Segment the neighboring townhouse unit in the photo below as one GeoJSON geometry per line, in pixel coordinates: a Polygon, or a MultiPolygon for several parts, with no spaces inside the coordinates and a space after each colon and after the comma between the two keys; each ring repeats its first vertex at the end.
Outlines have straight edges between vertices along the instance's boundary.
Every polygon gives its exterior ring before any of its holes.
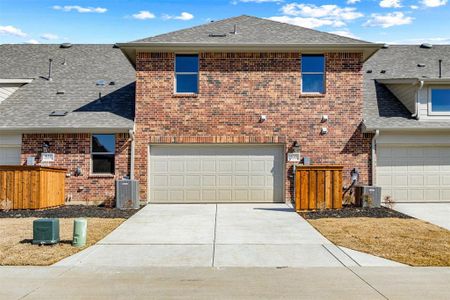
{"type": "Polygon", "coordinates": [[[450,45],[415,45],[389,46],[380,50],[365,63],[364,70],[365,75],[364,94],[365,99],[364,116],[364,125],[366,132],[374,133],[374,184],[381,186],[383,196],[391,196],[392,200],[399,202],[406,201],[450,201],[450,45]]]}
{"type": "Polygon", "coordinates": [[[136,69],[135,160],[135,178],[141,182],[141,198],[153,202],[279,202],[292,200],[293,184],[292,162],[287,162],[287,153],[298,147],[302,155],[317,164],[344,164],[344,185],[350,185],[350,170],[357,168],[361,174],[360,181],[367,184],[371,182],[371,145],[373,133],[362,133],[363,109],[363,62],[381,47],[380,45],[250,16],[241,16],[119,45],[136,69]]]}
{"type": "Polygon", "coordinates": [[[67,199],[73,201],[95,201],[111,203],[115,196],[114,181],[130,174],[130,157],[132,141],[129,134],[133,129],[135,86],[135,72],[120,50],[112,45],[63,45],[0,45],[0,165],[26,164],[28,158],[33,158],[38,163],[67,168],[66,191],[67,199]],[[54,161],[42,162],[42,152],[54,153],[54,161]]]}

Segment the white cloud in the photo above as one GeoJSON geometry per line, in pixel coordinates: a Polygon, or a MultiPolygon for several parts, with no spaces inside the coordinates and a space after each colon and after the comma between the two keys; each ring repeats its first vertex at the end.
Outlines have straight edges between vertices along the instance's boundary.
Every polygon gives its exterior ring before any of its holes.
{"type": "Polygon", "coordinates": [[[376,27],[388,28],[394,26],[404,25],[412,23],[413,19],[412,17],[408,16],[401,12],[392,12],[394,13],[389,13],[384,15],[380,14],[371,14],[370,19],[364,24],[365,26],[376,27]]]}
{"type": "Polygon", "coordinates": [[[424,6],[429,7],[437,7],[442,6],[447,4],[448,0],[422,0],[421,2],[424,6]]]}
{"type": "Polygon", "coordinates": [[[274,16],[274,17],[267,18],[274,21],[276,21],[286,23],[299,26],[310,28],[315,28],[323,26],[327,26],[340,27],[347,25],[345,23],[341,21],[316,18],[293,17],[285,16],[274,16]]]}
{"type": "Polygon", "coordinates": [[[39,37],[45,40],[55,40],[59,39],[59,36],[55,34],[49,33],[45,33],[43,34],[39,37]]]}
{"type": "Polygon", "coordinates": [[[143,20],[154,19],[155,17],[156,16],[152,13],[148,11],[140,11],[137,13],[132,15],[133,18],[136,19],[143,20]]]}
{"type": "Polygon", "coordinates": [[[192,20],[194,17],[195,16],[190,13],[186,12],[182,12],[179,16],[163,15],[162,18],[167,20],[172,19],[180,20],[185,21],[192,20]]]}
{"type": "Polygon", "coordinates": [[[13,36],[24,37],[28,35],[25,33],[20,29],[16,27],[9,25],[5,26],[0,26],[0,34],[13,35],[13,36]]]}
{"type": "Polygon", "coordinates": [[[342,8],[336,5],[325,5],[317,6],[313,4],[305,4],[292,3],[282,6],[282,12],[287,15],[296,16],[310,17],[321,18],[337,18],[345,20],[351,20],[359,18],[363,16],[363,14],[359,12],[353,7],[346,7],[342,8]]]}
{"type": "Polygon", "coordinates": [[[310,28],[315,28],[323,26],[328,26],[339,27],[346,26],[346,22],[365,16],[354,7],[340,7],[337,5],[325,5],[317,6],[313,4],[294,3],[290,3],[283,6],[281,10],[284,16],[275,16],[268,19],[310,28]]]}
{"type": "Polygon", "coordinates": [[[338,35],[347,37],[357,39],[359,38],[348,30],[346,29],[342,30],[332,31],[330,33],[336,34],[338,35]]]}
{"type": "Polygon", "coordinates": [[[40,42],[34,39],[31,39],[27,41],[24,43],[31,44],[39,44],[40,42]]]}
{"type": "Polygon", "coordinates": [[[347,0],[346,3],[349,4],[355,4],[359,2],[361,2],[361,0],[347,0]]]}
{"type": "Polygon", "coordinates": [[[76,5],[70,5],[62,6],[56,5],[52,7],[55,10],[59,10],[67,12],[74,11],[76,11],[80,13],[104,13],[108,10],[106,8],[98,7],[84,7],[76,5]]]}
{"type": "Polygon", "coordinates": [[[420,9],[419,8],[419,6],[415,5],[411,5],[410,8],[414,10],[420,9]]]}
{"type": "Polygon", "coordinates": [[[401,4],[401,0],[381,0],[379,4],[380,7],[387,8],[398,8],[402,7],[401,4]]]}

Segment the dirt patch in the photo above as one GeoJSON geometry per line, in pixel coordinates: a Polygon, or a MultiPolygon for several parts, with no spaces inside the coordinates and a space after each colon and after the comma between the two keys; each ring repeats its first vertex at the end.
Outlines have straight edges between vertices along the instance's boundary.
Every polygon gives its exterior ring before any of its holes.
{"type": "Polygon", "coordinates": [[[363,217],[372,218],[393,218],[410,219],[411,217],[407,215],[401,213],[394,210],[389,209],[385,207],[375,208],[346,207],[340,209],[329,209],[316,211],[300,212],[301,216],[307,219],[335,218],[359,218],[363,217]]]}
{"type": "Polygon", "coordinates": [[[68,205],[60,207],[51,209],[41,210],[22,210],[0,211],[0,218],[77,218],[81,217],[90,218],[128,218],[135,214],[139,210],[120,210],[115,208],[99,207],[95,206],[79,205],[68,205]]]}
{"type": "Polygon", "coordinates": [[[450,231],[423,221],[411,218],[400,218],[390,217],[386,218],[378,217],[350,217],[346,218],[342,217],[336,218],[325,217],[307,220],[327,238],[335,244],[374,255],[382,257],[413,266],[450,266],[450,231]]]}
{"type": "Polygon", "coordinates": [[[0,219],[0,266],[13,265],[17,266],[21,265],[44,266],[53,264],[64,258],[74,254],[96,243],[121,224],[126,219],[122,218],[88,218],[87,246],[80,248],[76,248],[71,245],[73,232],[73,218],[64,218],[60,219],[60,233],[61,243],[52,246],[48,245],[42,246],[36,245],[32,245],[31,242],[33,235],[32,225],[35,218],[21,218],[7,219],[0,219]]]}

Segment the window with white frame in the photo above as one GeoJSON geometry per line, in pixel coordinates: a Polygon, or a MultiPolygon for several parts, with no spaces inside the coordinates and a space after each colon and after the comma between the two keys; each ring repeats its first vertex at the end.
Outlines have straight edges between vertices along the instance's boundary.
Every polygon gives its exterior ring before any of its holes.
{"type": "Polygon", "coordinates": [[[177,54],[175,58],[175,93],[191,93],[195,94],[198,93],[198,75],[199,63],[197,54],[177,54]]]}
{"type": "Polygon", "coordinates": [[[91,156],[92,166],[91,168],[92,174],[114,174],[115,170],[115,135],[111,134],[92,134],[91,156]]]}
{"type": "Polygon", "coordinates": [[[430,88],[430,108],[432,113],[441,113],[450,114],[450,88],[448,87],[446,88],[430,88]]]}
{"type": "Polygon", "coordinates": [[[302,93],[318,93],[323,94],[325,91],[325,60],[324,55],[316,54],[306,54],[301,56],[301,67],[302,81],[302,85],[301,89],[302,93]]]}

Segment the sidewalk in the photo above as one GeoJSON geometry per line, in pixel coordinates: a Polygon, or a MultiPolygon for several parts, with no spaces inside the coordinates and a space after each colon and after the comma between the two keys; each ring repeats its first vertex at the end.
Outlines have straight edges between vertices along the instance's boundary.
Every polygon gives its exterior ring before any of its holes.
{"type": "Polygon", "coordinates": [[[277,299],[281,298],[328,299],[450,299],[450,268],[359,267],[351,268],[340,267],[318,268],[157,268],[54,267],[0,267],[0,299],[164,299],[277,299]]]}

